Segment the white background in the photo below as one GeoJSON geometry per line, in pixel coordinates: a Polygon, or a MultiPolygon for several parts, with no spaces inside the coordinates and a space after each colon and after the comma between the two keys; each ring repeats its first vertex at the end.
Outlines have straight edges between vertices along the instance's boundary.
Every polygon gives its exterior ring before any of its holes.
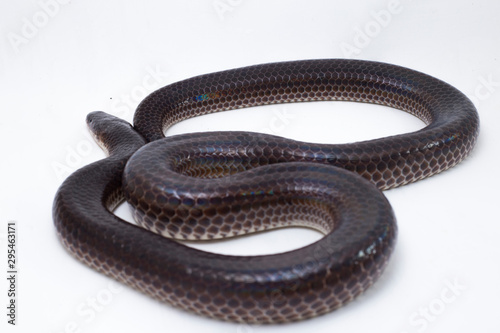
{"type": "MultiPolygon", "coordinates": [[[[9,332],[229,332],[233,333],[288,332],[499,332],[500,289],[498,194],[500,91],[499,1],[416,1],[320,1],[206,0],[189,1],[73,0],[12,1],[0,0],[0,136],[2,157],[0,199],[0,267],[6,272],[6,222],[17,221],[19,243],[18,326],[6,325],[7,281],[0,273],[0,328],[9,332]],[[113,282],[76,261],[60,246],[52,223],[51,206],[55,191],[69,172],[105,156],[86,132],[85,115],[92,110],[103,110],[131,121],[135,107],[146,94],[166,84],[203,73],[273,61],[345,57],[382,61],[413,68],[449,82],[473,99],[481,116],[481,136],[475,151],[466,161],[451,170],[427,180],[386,192],[399,220],[399,237],[396,251],[383,278],[365,294],[346,307],[319,318],[280,326],[249,326],[215,321],[183,312],[113,282]]],[[[245,130],[269,132],[300,140],[330,143],[357,141],[420,129],[423,124],[409,115],[384,107],[333,102],[262,107],[207,116],[178,124],[166,134],[215,130],[245,130]]],[[[275,253],[307,244],[322,237],[313,231],[294,229],[198,247],[211,251],[236,254],[275,253]]],[[[118,214],[129,219],[127,207],[121,206],[118,214]]]]}

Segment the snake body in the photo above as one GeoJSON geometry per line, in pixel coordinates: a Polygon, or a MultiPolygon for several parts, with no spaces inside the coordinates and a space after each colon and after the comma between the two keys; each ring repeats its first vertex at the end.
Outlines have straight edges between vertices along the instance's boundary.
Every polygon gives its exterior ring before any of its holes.
{"type": "Polygon", "coordinates": [[[301,320],[329,312],[352,300],[376,281],[384,269],[393,250],[397,232],[394,214],[389,204],[379,189],[388,189],[422,179],[452,167],[466,157],[475,144],[479,129],[478,115],[470,100],[452,86],[422,73],[393,65],[368,61],[330,59],[287,62],[259,65],[203,75],[168,85],[151,94],[139,105],[134,118],[134,126],[102,112],[89,113],[87,121],[91,130],[110,156],[78,170],[62,184],[56,195],[53,208],[55,226],[65,248],[87,265],[160,300],[197,314],[230,321],[257,323],[274,323],[301,320]],[[317,100],[337,100],[377,103],[406,111],[422,119],[428,126],[416,132],[352,144],[312,144],[269,135],[244,132],[220,132],[188,134],[164,138],[164,131],[178,121],[203,114],[266,104],[317,100]],[[326,234],[321,240],[295,251],[265,256],[226,256],[195,250],[171,239],[211,239],[228,237],[292,225],[314,228],[326,234]],[[142,227],[127,223],[112,214],[112,210],[125,197],[131,205],[135,219],[142,227]]]}

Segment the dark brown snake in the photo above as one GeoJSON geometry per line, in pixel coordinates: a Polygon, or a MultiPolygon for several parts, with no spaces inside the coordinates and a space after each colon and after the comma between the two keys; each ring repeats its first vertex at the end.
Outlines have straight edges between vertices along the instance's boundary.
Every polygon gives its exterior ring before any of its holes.
{"type": "Polygon", "coordinates": [[[461,92],[440,80],[412,70],[388,64],[355,60],[309,60],[260,65],[203,75],[169,85],[149,95],[139,106],[135,114],[134,127],[124,121],[101,112],[90,113],[87,119],[90,129],[109,153],[109,157],[78,170],[63,183],[55,197],[53,215],[58,234],[65,248],[85,264],[160,300],[194,313],[224,320],[253,323],[275,323],[299,320],[327,313],[354,299],[376,281],[384,269],[393,250],[397,231],[394,215],[388,202],[380,191],[423,179],[454,166],[466,157],[475,144],[479,129],[478,115],[472,103],[461,92]],[[405,111],[423,120],[427,126],[417,132],[350,144],[311,144],[268,135],[244,132],[220,132],[188,134],[164,138],[164,130],[181,120],[208,113],[274,103],[329,100],[367,102],[385,105],[405,111]],[[261,256],[228,256],[199,251],[169,239],[215,239],[285,226],[305,226],[319,230],[326,235],[317,242],[290,252],[261,256]],[[126,223],[111,212],[124,196],[133,207],[133,215],[142,227],[126,223]]]}

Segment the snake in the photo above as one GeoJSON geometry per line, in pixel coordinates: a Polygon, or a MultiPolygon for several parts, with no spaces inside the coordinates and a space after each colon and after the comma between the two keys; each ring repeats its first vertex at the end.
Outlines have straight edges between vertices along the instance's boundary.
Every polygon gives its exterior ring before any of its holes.
{"type": "Polygon", "coordinates": [[[225,321],[265,324],[291,322],[323,315],[352,301],[378,280],[387,266],[396,244],[397,228],[395,214],[382,191],[429,177],[452,167],[467,157],[476,143],[479,131],[479,120],[476,108],[464,94],[449,84],[421,72],[391,64],[365,60],[321,59],[268,63],[201,75],[170,84],[151,93],[137,107],[132,124],[99,110],[87,115],[88,127],[108,156],[74,172],[60,186],[53,202],[53,218],[57,235],[65,249],[84,264],[160,301],[195,314],[225,321]],[[407,112],[424,121],[425,127],[414,132],[359,142],[338,144],[307,143],[272,135],[239,131],[190,133],[165,137],[166,129],[182,120],[206,114],[270,104],[311,101],[346,101],[379,104],[407,112]],[[185,245],[181,240],[213,240],[291,226],[311,228],[325,234],[319,241],[294,250],[270,255],[236,256],[205,252],[185,245]],[[126,222],[112,212],[124,199],[130,204],[135,223],[126,222]]]}

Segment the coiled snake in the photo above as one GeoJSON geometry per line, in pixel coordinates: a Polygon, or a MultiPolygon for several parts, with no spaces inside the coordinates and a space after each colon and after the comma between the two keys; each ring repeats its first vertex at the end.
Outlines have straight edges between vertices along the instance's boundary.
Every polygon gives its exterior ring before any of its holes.
{"type": "Polygon", "coordinates": [[[90,113],[86,120],[97,141],[109,152],[109,157],[78,170],[62,184],[55,197],[53,215],[57,232],[65,248],[85,264],[160,300],[194,313],[224,320],[254,323],[276,323],[310,318],[336,309],[360,294],[376,281],[384,269],[395,244],[396,224],[391,207],[380,191],[423,179],[454,166],[467,156],[475,144],[479,128],[478,114],[470,100],[452,86],[422,73],[393,65],[368,61],[328,59],[265,64],[204,75],[171,84],[154,92],[142,101],[135,114],[133,127],[125,121],[101,112],[90,113]],[[424,121],[427,126],[417,132],[350,144],[316,144],[300,142],[269,135],[244,132],[217,132],[188,134],[164,138],[164,129],[184,119],[208,113],[267,104],[321,100],[369,102],[393,107],[411,113],[424,121]],[[199,251],[169,239],[212,239],[234,236],[284,226],[304,226],[320,230],[326,235],[317,242],[290,252],[261,256],[227,256],[199,251]],[[133,215],[142,227],[127,223],[114,215],[111,210],[125,197],[133,207],[133,215]]]}

